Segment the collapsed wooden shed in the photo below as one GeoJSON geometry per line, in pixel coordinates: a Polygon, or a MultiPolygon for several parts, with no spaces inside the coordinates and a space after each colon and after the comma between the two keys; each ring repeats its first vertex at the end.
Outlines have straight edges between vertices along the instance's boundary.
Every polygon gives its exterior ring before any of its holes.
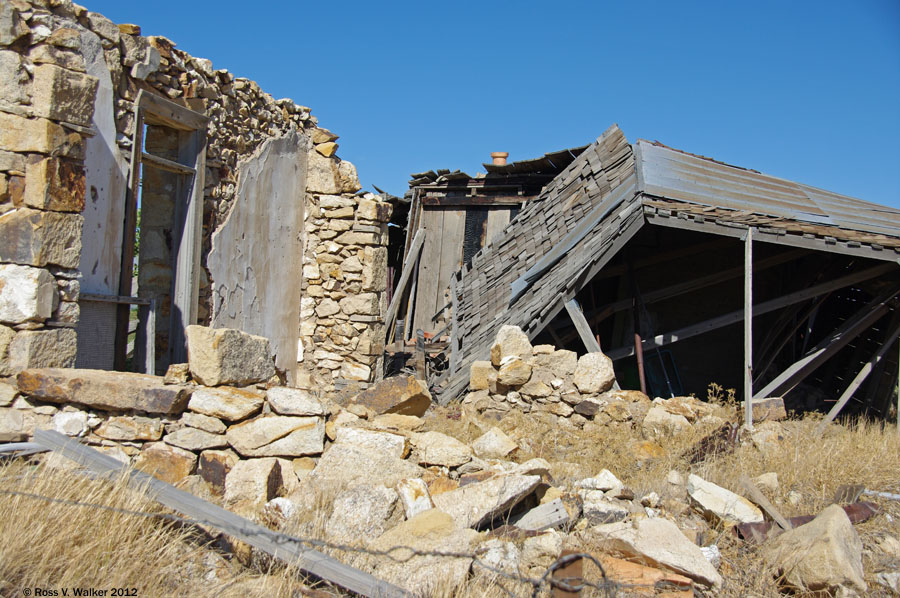
{"type": "Polygon", "coordinates": [[[898,294],[900,290],[900,211],[759,173],[642,140],[631,144],[615,125],[577,157],[535,197],[526,203],[509,225],[444,282],[450,289],[451,319],[448,369],[431,380],[443,403],[463,395],[472,361],[486,358],[497,331],[504,324],[518,325],[534,340],[581,351],[598,345],[613,359],[619,379],[626,388],[645,386],[652,396],[703,393],[710,381],[741,390],[740,396],[785,396],[788,407],[827,409],[840,399],[858,411],[887,416],[897,384],[898,294]]]}

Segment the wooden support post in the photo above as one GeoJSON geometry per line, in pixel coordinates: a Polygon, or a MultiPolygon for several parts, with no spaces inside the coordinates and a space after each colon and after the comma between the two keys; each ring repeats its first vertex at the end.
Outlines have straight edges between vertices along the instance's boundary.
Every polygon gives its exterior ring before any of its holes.
{"type": "Polygon", "coordinates": [[[749,226],[745,239],[744,288],[744,384],[745,423],[749,429],[753,430],[752,399],[753,395],[752,390],[753,379],[752,374],[753,330],[752,326],[753,308],[753,288],[752,284],[753,264],[753,228],[749,226]]]}
{"type": "Polygon", "coordinates": [[[422,229],[416,232],[411,245],[409,253],[403,266],[400,279],[396,287],[385,317],[385,323],[388,336],[387,341],[390,342],[394,329],[394,321],[397,315],[404,291],[418,259],[419,253],[424,243],[425,237],[425,233],[422,229]]]}
{"type": "Polygon", "coordinates": [[[421,329],[417,329],[416,332],[415,358],[416,374],[416,378],[426,382],[425,342],[424,331],[421,329]]]}
{"type": "Polygon", "coordinates": [[[896,325],[881,346],[872,357],[862,368],[826,416],[817,426],[815,432],[816,436],[821,436],[826,426],[833,421],[850,399],[854,393],[859,388],[881,360],[889,349],[900,336],[900,325],[896,325]]]}
{"type": "MultiPolygon", "coordinates": [[[[589,325],[577,301],[573,298],[565,303],[565,307],[584,345],[588,352],[602,352],[600,345],[592,333],[589,325]]],[[[620,390],[621,388],[617,381],[614,380],[613,389],[620,390]]]]}

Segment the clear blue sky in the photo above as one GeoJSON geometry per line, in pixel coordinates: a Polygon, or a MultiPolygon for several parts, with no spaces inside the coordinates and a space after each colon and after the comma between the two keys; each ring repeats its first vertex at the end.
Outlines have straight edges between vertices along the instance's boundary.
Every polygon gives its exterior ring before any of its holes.
{"type": "Polygon", "coordinates": [[[509,151],[511,160],[531,158],[553,150],[590,143],[615,121],[630,139],[657,139],[670,146],[871,201],[900,207],[900,0],[705,2],[681,1],[605,2],[366,2],[344,1],[288,2],[81,0],[89,8],[119,22],[137,22],[145,35],[165,35],[190,54],[211,59],[214,66],[256,80],[268,93],[310,106],[322,125],[341,135],[339,155],[357,165],[363,185],[402,195],[410,172],[441,168],[478,172],[491,151],[509,151]]]}

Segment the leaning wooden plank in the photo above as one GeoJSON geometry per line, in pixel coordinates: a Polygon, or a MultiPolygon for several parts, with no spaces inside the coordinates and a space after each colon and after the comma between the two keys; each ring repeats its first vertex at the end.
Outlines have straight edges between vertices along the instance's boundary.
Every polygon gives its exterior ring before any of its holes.
{"type": "Polygon", "coordinates": [[[364,572],[344,564],[320,552],[303,547],[301,540],[266,528],[142,472],[130,469],[120,461],[99,452],[57,432],[36,430],[34,439],[37,444],[54,451],[82,465],[93,472],[113,478],[127,472],[131,484],[137,487],[146,488],[150,496],[164,505],[204,524],[212,526],[282,561],[297,566],[304,571],[346,589],[368,597],[411,597],[411,593],[364,572]]]}
{"type": "Polygon", "coordinates": [[[774,506],[748,477],[742,475],[740,479],[740,483],[747,492],[750,500],[754,502],[766,512],[780,527],[786,531],[793,529],[792,525],[774,506]]]}
{"type": "Polygon", "coordinates": [[[394,327],[394,324],[402,297],[418,258],[419,253],[425,240],[425,231],[420,229],[414,236],[410,249],[403,267],[400,279],[395,290],[385,319],[386,329],[390,335],[394,327]]]}
{"type": "Polygon", "coordinates": [[[771,396],[779,396],[787,393],[811,372],[833,355],[844,346],[876,322],[883,315],[888,312],[888,302],[900,291],[900,287],[894,285],[881,295],[872,301],[847,320],[833,333],[824,339],[806,355],[785,370],[764,388],[756,393],[753,398],[765,398],[771,396]]]}
{"type": "Polygon", "coordinates": [[[841,396],[837,402],[822,421],[817,426],[815,432],[815,436],[821,436],[827,424],[833,421],[853,395],[874,369],[894,343],[900,336],[900,326],[896,326],[885,341],[873,356],[863,367],[841,396]]]}

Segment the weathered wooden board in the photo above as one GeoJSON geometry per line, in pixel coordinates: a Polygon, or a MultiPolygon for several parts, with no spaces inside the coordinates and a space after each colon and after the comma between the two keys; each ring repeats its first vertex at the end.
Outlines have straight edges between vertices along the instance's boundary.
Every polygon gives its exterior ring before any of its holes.
{"type": "Polygon", "coordinates": [[[84,445],[57,432],[36,430],[34,441],[40,446],[58,453],[82,465],[91,471],[115,479],[127,473],[129,483],[138,488],[146,489],[149,495],[162,504],[206,525],[212,526],[282,561],[296,566],[309,573],[367,597],[412,597],[406,591],[317,551],[305,548],[299,539],[266,528],[140,471],[130,469],[120,461],[84,445]]]}

